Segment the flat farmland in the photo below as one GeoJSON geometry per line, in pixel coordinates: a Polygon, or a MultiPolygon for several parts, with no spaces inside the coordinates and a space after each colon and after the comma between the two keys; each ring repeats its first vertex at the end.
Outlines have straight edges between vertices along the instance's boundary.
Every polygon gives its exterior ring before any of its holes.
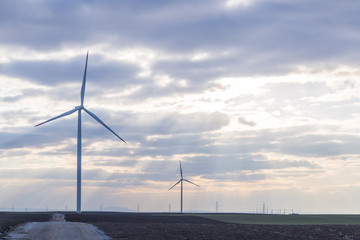
{"type": "Polygon", "coordinates": [[[271,215],[249,214],[194,214],[140,213],[93,213],[89,212],[80,215],[76,214],[66,214],[67,221],[76,221],[85,222],[93,224],[103,231],[110,237],[114,239],[253,239],[255,240],[260,239],[328,239],[360,239],[360,215],[271,215]]]}
{"type": "Polygon", "coordinates": [[[200,216],[218,221],[230,223],[246,224],[279,225],[360,225],[360,215],[351,215],[329,214],[325,214],[317,215],[313,214],[295,215],[297,214],[289,215],[265,214],[223,214],[204,214],[200,215],[200,216]]]}
{"type": "MultiPolygon", "coordinates": [[[[65,216],[66,221],[71,222],[81,222],[93,224],[113,239],[255,239],[338,239],[360,239],[360,215],[271,215],[249,214],[179,214],[157,213],[130,213],[108,212],[84,212],[81,214],[70,212],[62,212],[65,216]]],[[[0,213],[0,229],[3,237],[13,226],[28,222],[50,221],[52,213],[0,213]]]]}

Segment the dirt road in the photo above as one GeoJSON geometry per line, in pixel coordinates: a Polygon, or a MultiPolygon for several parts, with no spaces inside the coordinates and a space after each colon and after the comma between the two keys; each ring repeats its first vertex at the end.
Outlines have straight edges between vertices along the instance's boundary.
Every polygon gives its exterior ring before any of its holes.
{"type": "Polygon", "coordinates": [[[5,239],[9,239],[18,240],[22,239],[33,240],[69,240],[73,239],[80,240],[82,239],[87,240],[106,240],[111,238],[108,237],[94,226],[90,224],[83,223],[77,222],[66,222],[63,214],[54,214],[50,222],[32,222],[16,227],[13,231],[9,233],[5,239]]]}

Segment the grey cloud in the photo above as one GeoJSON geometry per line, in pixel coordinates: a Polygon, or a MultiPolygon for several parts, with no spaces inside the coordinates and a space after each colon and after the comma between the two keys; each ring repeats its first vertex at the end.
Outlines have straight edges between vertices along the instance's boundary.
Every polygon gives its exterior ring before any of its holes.
{"type": "Polygon", "coordinates": [[[346,135],[328,134],[326,135],[312,135],[302,136],[291,138],[291,137],[283,139],[283,145],[279,145],[279,152],[282,152],[288,154],[303,156],[312,156],[316,157],[321,156],[339,156],[343,154],[359,154],[360,152],[356,146],[357,146],[360,141],[360,139],[358,136],[346,135]]]}
{"type": "Polygon", "coordinates": [[[36,114],[33,109],[25,108],[21,107],[17,109],[17,108],[13,107],[10,103],[5,102],[4,105],[10,110],[5,110],[1,111],[1,116],[2,114],[3,119],[5,119],[10,123],[14,124],[15,125],[11,125],[6,128],[6,132],[10,132],[9,133],[13,132],[17,133],[22,132],[28,132],[29,128],[25,127],[23,121],[27,121],[28,122],[33,126],[35,125],[35,121],[37,120],[36,114]],[[8,107],[11,106],[10,108],[8,107]]]}
{"type": "Polygon", "coordinates": [[[170,156],[174,154],[194,153],[199,154],[228,155],[245,154],[252,154],[262,152],[275,152],[281,154],[285,153],[296,156],[310,156],[314,157],[323,156],[338,156],[343,153],[354,154],[360,153],[356,146],[359,140],[357,136],[346,134],[331,134],[337,127],[329,126],[315,126],[307,125],[303,126],[273,130],[234,132],[229,136],[222,139],[223,144],[217,144],[215,138],[214,140],[209,136],[198,137],[190,135],[188,136],[174,136],[170,138],[157,140],[145,144],[143,148],[136,150],[136,153],[148,155],[156,155],[160,153],[160,155],[170,156]],[[329,132],[326,134],[321,134],[317,135],[312,132],[317,131],[321,129],[329,132]]]}
{"type": "Polygon", "coordinates": [[[293,165],[290,168],[292,169],[281,169],[281,173],[275,170],[270,173],[242,172],[235,173],[213,174],[208,174],[201,177],[205,179],[215,180],[218,182],[254,182],[266,179],[281,178],[286,178],[307,177],[311,177],[315,175],[323,174],[325,170],[319,169],[311,169],[307,168],[306,171],[300,169],[302,169],[299,164],[299,169],[294,169],[293,165]]]}
{"type": "MultiPolygon", "coordinates": [[[[173,54],[192,53],[197,51],[214,53],[229,52],[230,54],[195,62],[188,60],[168,60],[155,62],[152,68],[153,74],[166,74],[177,79],[186,79],[190,85],[181,88],[175,84],[160,88],[153,83],[154,79],[150,78],[146,81],[138,80],[136,75],[139,71],[139,67],[131,64],[110,62],[99,55],[90,55],[88,80],[95,85],[97,94],[102,95],[110,89],[125,89],[130,86],[141,86],[138,91],[122,100],[126,102],[155,97],[198,91],[209,88],[211,81],[219,77],[261,75],[286,74],[296,69],[298,65],[307,65],[330,68],[338,64],[337,58],[341,58],[343,64],[347,62],[353,64],[358,58],[352,53],[358,39],[352,32],[358,19],[350,14],[360,7],[356,2],[350,1],[347,5],[317,1],[317,4],[301,1],[269,3],[261,1],[246,9],[225,10],[223,1],[196,1],[148,2],[142,1],[126,2],[110,1],[105,3],[100,1],[70,3],[70,2],[41,2],[31,3],[19,1],[15,3],[2,2],[3,19],[1,42],[27,46],[31,49],[52,49],[67,46],[88,45],[94,43],[106,43],[115,48],[119,46],[144,46],[173,54]],[[329,22],[334,22],[337,28],[330,27],[329,22]],[[145,7],[138,8],[139,3],[145,7]],[[349,19],[339,21],[333,19],[349,19]],[[197,14],[186,14],[190,12],[197,14]]],[[[81,82],[84,65],[84,55],[64,61],[19,61],[1,65],[0,69],[4,74],[30,79],[35,82],[52,86],[70,82],[81,82]]],[[[17,101],[16,97],[8,98],[4,101],[17,101]]]]}
{"type": "MultiPolygon", "coordinates": [[[[235,159],[230,157],[226,160],[223,158],[210,157],[206,158],[187,158],[183,163],[183,171],[185,178],[189,178],[199,175],[205,179],[211,179],[215,180],[222,176],[224,181],[230,180],[243,181],[255,181],[263,179],[265,175],[255,172],[262,169],[273,169],[302,168],[315,169],[318,167],[306,161],[255,161],[249,157],[245,156],[235,159]],[[256,173],[245,173],[250,170],[256,173]],[[225,178],[224,174],[228,175],[225,178]],[[229,166],[233,164],[231,168],[229,166]]],[[[178,162],[168,159],[163,161],[134,161],[141,171],[134,173],[111,172],[100,167],[88,169],[83,168],[83,175],[84,185],[91,186],[100,186],[115,187],[121,185],[122,187],[139,185],[143,185],[149,181],[155,181],[166,182],[176,180],[179,176],[178,162]]],[[[37,168],[30,171],[22,169],[1,169],[0,177],[4,179],[14,179],[18,178],[35,179],[47,181],[56,179],[59,185],[74,185],[76,172],[75,168],[37,168]]],[[[135,167],[126,161],[124,164],[130,167],[135,167]]]]}
{"type": "MultiPolygon", "coordinates": [[[[209,8],[203,8],[204,1],[200,1],[195,3],[191,1],[171,2],[162,1],[149,3],[148,1],[121,2],[115,1],[104,2],[98,1],[80,1],[74,4],[70,1],[30,3],[21,1],[14,3],[2,3],[2,22],[7,23],[8,28],[4,28],[4,34],[1,39],[2,42],[11,42],[19,44],[27,44],[39,48],[49,48],[54,45],[59,47],[64,42],[70,44],[74,42],[80,42],[87,44],[104,40],[110,40],[114,39],[123,45],[136,44],[142,43],[145,41],[151,42],[161,45],[168,43],[170,39],[177,40],[176,33],[172,28],[180,29],[183,24],[183,13],[198,9],[197,14],[191,14],[188,19],[198,18],[200,10],[209,8]],[[16,33],[10,26],[18,26],[16,33]],[[32,11],[28,9],[37,9],[36,14],[32,11]]],[[[208,7],[212,5],[211,1],[206,1],[208,7]]]]}
{"type": "Polygon", "coordinates": [[[126,156],[130,158],[138,158],[142,156],[159,156],[160,158],[164,158],[170,157],[176,154],[197,153],[201,153],[205,152],[204,145],[212,143],[212,141],[203,137],[195,135],[187,135],[183,136],[179,135],[175,135],[169,138],[147,142],[146,143],[146,139],[142,139],[139,143],[141,144],[140,146],[132,149],[124,149],[119,141],[119,146],[112,149],[108,149],[100,151],[94,151],[90,149],[85,151],[86,154],[90,154],[96,156],[126,156]]]}
{"type": "Polygon", "coordinates": [[[149,78],[147,82],[137,83],[135,82],[140,88],[132,93],[124,99],[121,100],[127,104],[131,104],[143,101],[148,99],[161,97],[164,96],[177,96],[188,93],[196,93],[214,84],[208,83],[200,82],[190,80],[188,85],[184,87],[178,85],[178,78],[173,82],[165,86],[159,86],[154,83],[154,79],[149,78]]]}
{"type": "Polygon", "coordinates": [[[268,178],[269,176],[265,174],[261,173],[237,173],[231,174],[228,173],[224,174],[220,174],[206,175],[201,177],[205,179],[215,180],[221,182],[229,182],[227,181],[234,182],[251,182],[263,180],[268,178]]]}
{"type": "MultiPolygon", "coordinates": [[[[49,180],[53,179],[62,180],[76,180],[76,170],[74,164],[74,168],[41,168],[31,169],[31,171],[26,170],[22,169],[1,169],[1,178],[25,178],[36,179],[49,180]]],[[[115,180],[121,177],[121,174],[107,171],[100,168],[95,169],[83,169],[83,180],[115,180]]]]}
{"type": "Polygon", "coordinates": [[[3,64],[1,66],[1,71],[5,74],[12,77],[17,77],[29,79],[35,82],[40,82],[44,84],[50,84],[54,85],[59,82],[74,81],[77,75],[80,80],[82,76],[82,70],[83,66],[80,68],[78,61],[71,60],[66,62],[62,62],[52,61],[46,60],[48,61],[19,61],[11,63],[3,64]]]}
{"type": "Polygon", "coordinates": [[[227,145],[212,146],[205,152],[215,154],[213,153],[226,154],[246,154],[266,151],[275,152],[282,154],[288,154],[296,156],[309,156],[313,157],[326,156],[339,156],[344,153],[351,154],[359,154],[359,149],[355,147],[360,140],[360,138],[351,134],[333,134],[333,128],[330,126],[327,134],[315,134],[311,131],[322,129],[326,129],[326,126],[303,126],[299,127],[296,127],[273,130],[265,130],[257,132],[253,132],[249,131],[250,136],[246,136],[247,134],[238,132],[234,134],[226,140],[227,145]]]}
{"type": "MultiPolygon", "coordinates": [[[[112,166],[139,167],[143,170],[141,174],[122,174],[92,171],[88,173],[87,179],[104,179],[120,181],[126,181],[126,177],[139,180],[131,180],[132,184],[141,180],[167,181],[177,176],[171,176],[177,173],[177,170],[170,173],[166,169],[175,169],[179,166],[177,161],[171,161],[174,154],[202,154],[202,156],[182,158],[185,177],[199,176],[210,179],[214,179],[223,174],[233,174],[232,179],[241,179],[245,181],[255,181],[258,176],[260,180],[262,175],[252,176],[242,175],[245,170],[254,172],[267,169],[275,170],[279,169],[298,168],[318,171],[321,167],[305,158],[324,156],[341,157],[341,154],[359,154],[358,145],[359,140],[357,136],[342,134],[327,134],[317,135],[311,134],[316,126],[304,126],[296,128],[287,128],[275,131],[248,131],[241,134],[235,135],[228,139],[223,139],[225,144],[216,146],[216,140],[211,140],[205,137],[180,135],[175,135],[169,138],[147,142],[143,142],[144,146],[132,149],[133,153],[120,147],[113,149],[104,149],[99,152],[89,149],[84,150],[84,155],[104,156],[105,159],[98,157],[90,164],[94,166],[112,166]],[[305,160],[278,160],[265,158],[263,154],[267,151],[301,157],[305,160]],[[140,161],[136,158],[143,155],[158,157],[163,161],[140,161]],[[119,161],[106,159],[106,156],[120,156],[126,159],[119,161]]],[[[68,146],[68,150],[59,150],[63,153],[75,152],[75,147],[68,146]]],[[[32,141],[38,144],[36,139],[42,136],[36,135],[32,141]]],[[[26,137],[17,137],[28,141],[26,137]]],[[[5,148],[10,146],[3,144],[5,148]]],[[[299,176],[299,172],[293,176],[299,176]]]]}
{"type": "Polygon", "coordinates": [[[165,112],[159,112],[155,113],[137,113],[131,116],[130,120],[126,120],[117,126],[125,129],[130,132],[138,132],[144,134],[185,134],[202,133],[220,129],[228,124],[230,119],[228,115],[224,113],[218,112],[207,113],[203,112],[189,113],[165,112]]]}
{"type": "MultiPolygon", "coordinates": [[[[13,77],[18,77],[28,79],[34,82],[46,85],[54,86],[70,82],[78,82],[80,87],[82,81],[85,64],[85,52],[83,56],[70,59],[66,61],[47,60],[41,61],[18,61],[0,65],[0,68],[3,74],[13,77]]],[[[89,59],[87,77],[88,81],[95,85],[107,88],[127,84],[133,79],[140,69],[132,64],[104,61],[99,55],[90,55],[89,59]]]]}
{"type": "MultiPolygon", "coordinates": [[[[162,149],[165,145],[170,148],[166,150],[170,153],[177,148],[183,152],[203,145],[210,142],[204,138],[199,134],[220,129],[228,124],[229,118],[227,115],[219,112],[211,113],[189,113],[191,114],[167,113],[158,114],[155,116],[152,114],[115,114],[116,118],[108,113],[104,111],[98,111],[90,109],[115,131],[128,141],[140,141],[145,146],[145,150],[137,150],[140,152],[150,151],[154,153],[158,149],[162,149]],[[145,140],[147,135],[155,135],[172,134],[176,134],[175,138],[164,139],[160,138],[156,138],[150,141],[145,140]]],[[[17,133],[12,132],[2,133],[2,141],[0,141],[0,147],[4,149],[31,146],[52,145],[72,138],[76,138],[77,125],[75,114],[71,116],[56,120],[35,128],[27,129],[16,129],[17,133]]],[[[117,139],[108,130],[104,128],[87,115],[83,114],[84,130],[83,135],[84,141],[102,141],[105,139],[117,139]]],[[[61,113],[49,113],[48,117],[34,121],[34,125],[61,113]]],[[[124,151],[120,148],[114,149],[115,153],[120,153],[117,151],[124,151]]],[[[90,150],[89,153],[96,154],[90,150]]]]}
{"type": "MultiPolygon", "coordinates": [[[[225,59],[201,62],[202,66],[197,68],[198,63],[182,62],[165,63],[160,68],[166,69],[176,75],[192,74],[195,79],[200,77],[193,74],[205,69],[210,72],[216,69],[222,69],[221,74],[248,74],[252,75],[257,74],[285,73],[295,69],[295,65],[319,62],[321,66],[321,59],[330,60],[344,54],[348,55],[357,38],[349,39],[338,33],[335,29],[343,29],[350,33],[355,26],[347,22],[337,21],[336,25],[342,27],[336,28],[330,27],[329,23],[341,16],[351,17],[356,15],[347,14],[360,7],[353,1],[354,10],[346,6],[326,5],[326,10],[319,5],[301,1],[293,1],[289,3],[282,2],[278,4],[263,2],[242,12],[224,13],[209,16],[201,22],[192,23],[188,30],[184,31],[177,29],[177,35],[181,40],[181,35],[193,35],[193,47],[204,51],[212,49],[222,49],[218,45],[231,49],[237,49],[239,53],[225,59]],[[202,39],[201,44],[195,40],[202,39]]],[[[354,61],[353,57],[346,60],[354,61]]],[[[204,71],[205,76],[209,73],[204,71]]]]}
{"type": "Polygon", "coordinates": [[[299,161],[281,160],[277,160],[267,159],[260,155],[231,155],[221,156],[217,156],[203,157],[199,157],[185,158],[187,159],[186,163],[189,163],[188,170],[189,168],[188,174],[204,175],[223,174],[236,172],[243,171],[255,171],[266,169],[273,169],[298,168],[302,168],[302,167],[311,169],[320,167],[308,161],[304,160],[299,161]]]}
{"type": "Polygon", "coordinates": [[[0,98],[0,101],[9,103],[13,103],[18,101],[18,100],[22,99],[22,96],[20,95],[15,95],[17,96],[6,97],[0,98]]]}
{"type": "Polygon", "coordinates": [[[0,149],[5,149],[16,148],[40,146],[57,144],[64,140],[72,137],[76,137],[76,126],[74,121],[64,119],[61,121],[57,121],[60,123],[52,125],[50,128],[46,127],[40,127],[34,128],[34,126],[29,126],[29,128],[25,128],[19,129],[15,132],[0,132],[1,139],[0,142],[0,149]]]}
{"type": "Polygon", "coordinates": [[[44,168],[42,169],[31,169],[31,171],[28,170],[30,169],[2,169],[0,170],[1,174],[1,178],[6,179],[22,178],[33,179],[41,179],[46,180],[46,179],[50,180],[51,179],[66,180],[73,179],[75,180],[74,175],[75,177],[76,173],[75,169],[48,168],[44,168]]]}
{"type": "Polygon", "coordinates": [[[252,126],[256,126],[256,122],[250,121],[242,117],[239,117],[238,120],[239,123],[245,125],[254,127],[252,126]]]}
{"type": "MultiPolygon", "coordinates": [[[[309,132],[313,127],[306,128],[305,126],[296,128],[296,127],[284,129],[276,131],[263,131],[255,136],[248,138],[243,138],[238,141],[242,149],[246,150],[246,152],[259,151],[269,151],[294,155],[301,156],[310,156],[314,157],[325,156],[339,156],[342,154],[356,154],[360,153],[359,149],[356,146],[360,139],[359,137],[351,134],[333,134],[331,125],[327,134],[316,134],[309,132]]],[[[227,152],[240,153],[241,151],[236,151],[236,145],[224,147],[220,148],[223,153],[227,152]]],[[[314,126],[316,130],[327,128],[324,126],[318,126],[318,129],[314,126]]],[[[233,140],[228,139],[231,143],[233,140]]]]}
{"type": "MultiPolygon", "coordinates": [[[[110,159],[112,160],[107,159],[105,160],[102,158],[96,158],[91,161],[91,164],[95,166],[109,166],[113,167],[114,166],[131,167],[135,167],[139,162],[139,161],[135,159],[125,160],[116,160],[110,159]]],[[[91,156],[96,156],[96,154],[95,154],[91,156]]]]}
{"type": "MultiPolygon", "coordinates": [[[[175,176],[164,169],[164,171],[159,171],[155,173],[129,173],[111,172],[100,168],[90,169],[83,168],[83,186],[115,187],[142,186],[148,181],[171,181],[175,176]]],[[[38,168],[36,169],[31,169],[31,171],[22,169],[0,169],[0,178],[3,179],[19,179],[17,178],[40,180],[39,185],[49,182],[53,185],[58,186],[75,186],[76,176],[76,168],[38,168]],[[56,182],[52,181],[56,180],[56,182]]]]}
{"type": "MultiPolygon", "coordinates": [[[[281,169],[285,170],[289,168],[293,169],[292,172],[296,172],[293,176],[298,176],[305,173],[294,169],[307,169],[310,175],[312,171],[322,172],[319,166],[306,160],[297,161],[283,160],[270,160],[261,155],[242,155],[238,156],[234,155],[228,156],[188,157],[183,158],[183,172],[185,177],[201,176],[202,178],[211,179],[216,179],[222,176],[226,179],[240,180],[245,181],[254,181],[263,179],[263,174],[257,172],[261,170],[268,169],[276,170],[281,169]],[[224,176],[228,174],[228,178],[224,176]],[[253,172],[250,175],[249,171],[253,172]]],[[[133,161],[137,167],[141,169],[140,174],[133,174],[132,178],[143,180],[166,181],[177,178],[179,173],[179,163],[169,158],[165,160],[159,161],[133,161]]],[[[124,165],[120,162],[117,162],[117,166],[124,165]]]]}
{"type": "Polygon", "coordinates": [[[45,139],[45,142],[44,139],[41,134],[26,134],[6,133],[2,132],[0,135],[1,135],[0,148],[2,149],[6,149],[21,148],[27,146],[32,146],[36,145],[40,143],[45,144],[47,143],[45,139]]]}
{"type": "MultiPolygon", "coordinates": [[[[139,128],[136,134],[132,133],[130,138],[126,138],[128,130],[121,133],[122,136],[129,141],[133,141],[132,136],[141,143],[141,148],[127,149],[122,148],[120,142],[118,147],[97,152],[91,149],[85,150],[86,154],[110,156],[128,156],[130,157],[147,155],[152,156],[171,156],[175,154],[187,154],[185,153],[223,155],[252,154],[267,151],[298,156],[310,157],[329,156],[339,156],[342,154],[358,154],[359,150],[357,146],[360,140],[358,136],[347,134],[332,134],[333,130],[332,126],[312,126],[312,125],[272,130],[233,132],[231,136],[223,137],[222,144],[217,144],[215,139],[211,139],[211,135],[205,136],[201,132],[189,134],[175,133],[175,135],[164,138],[154,138],[150,141],[145,139],[146,135],[139,128]],[[325,134],[313,134],[313,132],[322,128],[331,132],[325,134]]],[[[52,134],[46,133],[34,136],[31,144],[53,144],[61,139],[64,140],[72,132],[61,127],[56,129],[52,128],[53,134],[58,137],[54,140],[52,134]],[[64,132],[58,136],[56,133],[57,129],[64,132]]],[[[94,126],[87,131],[84,137],[88,142],[98,141],[102,141],[107,138],[111,139],[112,135],[100,126],[94,126]]],[[[7,141],[3,142],[3,148],[10,148],[21,144],[25,144],[29,139],[19,136],[17,141],[7,141]]],[[[158,129],[153,127],[153,131],[149,134],[164,134],[164,132],[155,131],[158,129]]],[[[73,126],[72,137],[76,138],[76,126],[73,126]]]]}
{"type": "MultiPolygon", "coordinates": [[[[209,132],[220,129],[228,124],[230,119],[228,115],[224,113],[218,112],[207,113],[203,112],[190,113],[168,112],[144,113],[136,113],[116,112],[110,113],[103,110],[88,109],[97,115],[115,131],[121,133],[122,136],[130,135],[143,136],[139,139],[142,139],[148,135],[157,135],[178,134],[183,136],[209,132]]],[[[84,114],[86,119],[90,124],[85,127],[91,132],[95,132],[89,137],[101,137],[109,133],[92,119],[84,114]]],[[[154,143],[163,141],[162,139],[156,139],[152,141],[154,143]]]]}
{"type": "Polygon", "coordinates": [[[320,62],[325,59],[331,60],[343,56],[349,56],[345,61],[357,59],[355,55],[351,53],[353,48],[357,46],[358,38],[353,32],[357,25],[358,19],[354,13],[360,8],[356,1],[349,1],[346,5],[339,3],[330,4],[325,1],[310,2],[306,1],[276,2],[278,3],[262,1],[244,11],[240,8],[229,12],[223,8],[224,1],[196,1],[149,2],[141,1],[127,2],[109,1],[104,3],[99,1],[70,3],[71,2],[43,2],[32,4],[23,1],[14,3],[2,2],[2,8],[5,16],[3,20],[9,28],[3,27],[3,34],[0,41],[15,44],[23,44],[36,48],[48,48],[61,46],[65,43],[69,45],[77,45],[81,42],[85,45],[98,42],[107,41],[115,45],[146,45],[161,49],[168,49],[173,52],[213,49],[240,49],[242,53],[231,60],[246,59],[247,64],[240,64],[245,61],[235,61],[231,69],[236,70],[235,66],[244,66],[243,70],[250,69],[252,73],[272,70],[268,67],[270,62],[273,69],[286,69],[295,64],[300,64],[309,61],[320,62]],[[33,8],[41,9],[34,14],[33,8]],[[140,2],[143,7],[139,8],[140,2]]]}

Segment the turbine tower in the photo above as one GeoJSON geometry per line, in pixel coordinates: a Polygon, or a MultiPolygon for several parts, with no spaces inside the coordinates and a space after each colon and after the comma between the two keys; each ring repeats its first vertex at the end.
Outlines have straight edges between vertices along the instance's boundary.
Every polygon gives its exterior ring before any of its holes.
{"type": "Polygon", "coordinates": [[[181,183],[181,213],[183,213],[183,181],[185,181],[194,185],[200,187],[200,186],[188,180],[183,178],[182,168],[181,161],[180,162],[180,173],[181,177],[179,181],[172,186],[168,191],[169,191],[173,188],[179,183],[181,183]]]}
{"type": "Polygon", "coordinates": [[[83,110],[98,122],[106,128],[116,136],[122,141],[126,143],[123,139],[112,130],[100,119],[93,113],[88,110],[84,107],[84,100],[86,80],[87,69],[88,57],[88,52],[90,51],[87,51],[85,68],[81,90],[81,105],[76,107],[73,109],[57,116],[41,123],[34,126],[36,127],[41,125],[59,118],[61,118],[71,114],[77,111],[78,113],[78,123],[77,146],[77,207],[76,209],[77,213],[81,213],[81,151],[82,147],[81,124],[81,110],[83,110]]]}

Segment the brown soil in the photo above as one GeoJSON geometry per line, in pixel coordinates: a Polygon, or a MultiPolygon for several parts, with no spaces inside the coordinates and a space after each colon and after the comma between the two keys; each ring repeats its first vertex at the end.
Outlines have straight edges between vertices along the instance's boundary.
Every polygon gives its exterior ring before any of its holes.
{"type": "Polygon", "coordinates": [[[70,213],[65,214],[67,221],[76,221],[89,223],[93,224],[103,231],[110,237],[114,239],[213,239],[252,239],[271,240],[276,239],[280,240],[284,239],[341,239],[345,240],[354,239],[360,239],[360,226],[356,225],[257,225],[229,224],[194,216],[184,216],[164,214],[126,213],[94,213],[88,212],[80,214],[70,213]]]}
{"type": "MultiPolygon", "coordinates": [[[[286,239],[341,239],[345,240],[356,239],[360,239],[360,225],[258,225],[230,224],[219,222],[201,217],[171,214],[120,213],[98,212],[87,212],[80,214],[65,212],[65,217],[66,221],[77,222],[83,222],[93,224],[103,231],[110,237],[114,239],[218,239],[251,239],[256,240],[260,239],[265,240],[275,239],[279,240],[286,239]]],[[[27,222],[46,222],[50,220],[52,213],[30,213],[0,212],[0,238],[3,239],[4,233],[17,225],[27,222]]]]}

